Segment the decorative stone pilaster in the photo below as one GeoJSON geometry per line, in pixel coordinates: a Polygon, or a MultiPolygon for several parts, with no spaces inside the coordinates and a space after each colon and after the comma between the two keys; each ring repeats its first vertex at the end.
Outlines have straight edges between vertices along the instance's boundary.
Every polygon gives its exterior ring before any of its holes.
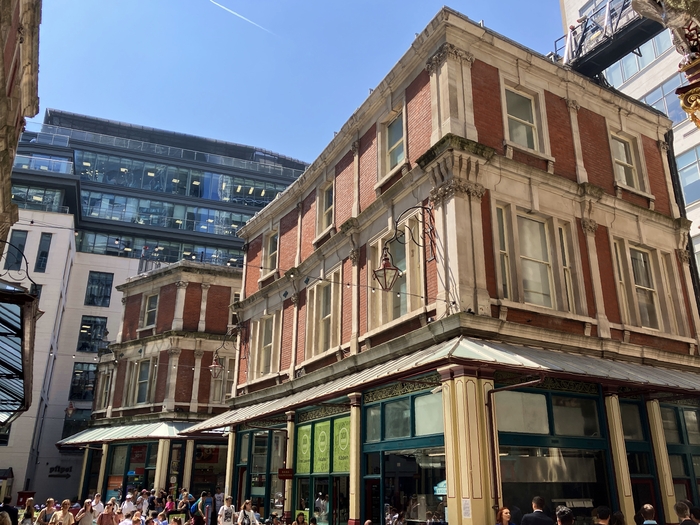
{"type": "Polygon", "coordinates": [[[450,43],[443,43],[437,51],[426,63],[426,70],[430,76],[431,103],[432,113],[431,117],[432,125],[431,144],[435,144],[446,134],[451,133],[477,141],[478,135],[475,125],[472,91],[471,66],[475,59],[471,53],[461,49],[450,43]]]}
{"type": "Polygon", "coordinates": [[[200,379],[202,370],[201,369],[201,362],[204,355],[204,351],[200,349],[196,349],[194,353],[195,358],[194,373],[191,395],[190,406],[189,408],[190,412],[196,412],[198,407],[198,399],[200,379]]]}
{"type": "Polygon", "coordinates": [[[235,427],[229,428],[226,465],[226,475],[224,489],[224,494],[228,495],[232,494],[233,488],[232,484],[235,471],[235,458],[236,432],[235,427]]]}
{"type": "Polygon", "coordinates": [[[117,344],[122,342],[122,335],[125,318],[125,314],[126,308],[125,308],[127,301],[127,296],[123,295],[121,299],[122,308],[121,311],[120,322],[116,340],[117,344]]]}
{"type": "MultiPolygon", "coordinates": [[[[292,468],[294,464],[295,440],[296,435],[295,428],[295,411],[287,411],[285,414],[286,420],[287,442],[286,446],[285,467],[288,468],[292,468]]],[[[284,516],[285,523],[293,523],[293,485],[292,481],[287,481],[285,485],[284,516]]]]}
{"type": "Polygon", "coordinates": [[[674,516],[674,506],[676,502],[676,498],[673,479],[665,434],[663,421],[658,400],[654,399],[646,402],[646,407],[649,424],[650,436],[650,440],[653,446],[654,462],[656,466],[656,477],[658,484],[661,502],[667,521],[670,516],[674,516]]]}
{"type": "Polygon", "coordinates": [[[206,315],[208,292],[211,284],[206,283],[202,283],[201,287],[202,291],[200,309],[200,316],[198,326],[198,331],[202,332],[206,331],[206,315]]]}
{"type": "Polygon", "coordinates": [[[174,317],[172,324],[172,330],[177,331],[181,331],[183,328],[183,323],[186,289],[189,283],[184,281],[178,281],[175,283],[176,287],[176,293],[174,317]]]}
{"type": "Polygon", "coordinates": [[[164,411],[174,411],[175,407],[175,396],[178,376],[179,358],[181,352],[181,348],[171,348],[167,350],[169,358],[168,362],[167,379],[167,393],[163,405],[164,411]]]}
{"type": "MultiPolygon", "coordinates": [[[[588,253],[588,257],[591,268],[591,274],[596,312],[598,337],[605,338],[610,338],[610,325],[605,312],[604,300],[602,282],[595,238],[598,225],[595,220],[588,218],[581,218],[581,225],[586,237],[586,246],[588,253]]],[[[597,187],[586,184],[583,187],[597,188],[597,187]]]]}
{"type": "Polygon", "coordinates": [[[349,514],[348,525],[361,525],[361,520],[362,475],[361,463],[362,453],[361,449],[362,439],[361,427],[362,415],[362,393],[352,393],[348,395],[350,402],[350,474],[349,478],[350,487],[349,514]]]}
{"type": "Polygon", "coordinates": [[[588,181],[587,173],[584,164],[580,131],[578,121],[578,111],[580,110],[580,106],[576,100],[571,99],[567,99],[566,102],[569,111],[574,147],[576,162],[576,170],[577,180],[580,184],[588,181]]]}
{"type": "Polygon", "coordinates": [[[635,512],[629,468],[627,457],[623,426],[618,395],[616,394],[609,394],[605,396],[605,407],[610,437],[611,454],[617,487],[617,491],[621,510],[625,515],[633,516],[635,512]]]}

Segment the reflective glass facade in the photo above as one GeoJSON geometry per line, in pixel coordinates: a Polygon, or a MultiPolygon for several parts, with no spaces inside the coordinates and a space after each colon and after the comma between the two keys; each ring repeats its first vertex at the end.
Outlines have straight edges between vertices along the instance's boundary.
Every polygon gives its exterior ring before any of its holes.
{"type": "Polygon", "coordinates": [[[614,64],[604,71],[604,75],[606,79],[613,87],[618,88],[652,63],[657,58],[672,48],[671,36],[669,31],[664,31],[641,46],[634,52],[629,54],[614,64]]]}

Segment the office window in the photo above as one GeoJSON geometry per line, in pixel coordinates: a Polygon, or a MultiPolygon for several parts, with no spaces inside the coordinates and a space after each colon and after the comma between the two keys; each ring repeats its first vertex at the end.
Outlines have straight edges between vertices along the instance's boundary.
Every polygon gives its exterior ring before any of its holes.
{"type": "Polygon", "coordinates": [[[505,89],[508,126],[508,135],[511,142],[530,149],[537,149],[538,140],[535,119],[535,106],[533,98],[523,93],[505,89]]]}
{"type": "Polygon", "coordinates": [[[158,302],[158,295],[152,295],[147,297],[145,304],[144,322],[144,326],[146,327],[155,325],[158,302]]]}
{"type": "Polygon", "coordinates": [[[97,373],[97,364],[89,363],[74,363],[73,372],[69,396],[69,400],[88,401],[92,401],[94,397],[95,382],[97,373]]]}
{"type": "Polygon", "coordinates": [[[611,146],[613,157],[615,176],[617,182],[630,187],[643,190],[635,164],[635,155],[633,142],[617,135],[611,135],[611,146]]]}
{"type": "Polygon", "coordinates": [[[544,223],[536,220],[518,216],[519,241],[524,298],[525,302],[547,307],[553,307],[552,292],[552,277],[548,235],[544,223]]]}
{"type": "Polygon", "coordinates": [[[52,237],[52,233],[42,233],[41,235],[34,271],[40,273],[44,273],[46,269],[48,260],[49,253],[52,237]]]}
{"type": "Polygon", "coordinates": [[[92,411],[89,409],[75,409],[71,417],[65,416],[62,434],[62,439],[72,436],[86,429],[91,418],[92,411]]]}
{"type": "Polygon", "coordinates": [[[20,230],[13,230],[10,239],[4,266],[5,270],[17,271],[22,268],[24,251],[28,232],[20,230]]]}
{"type": "Polygon", "coordinates": [[[105,317],[88,316],[84,315],[81,320],[77,350],[81,352],[90,352],[97,353],[99,349],[106,332],[107,318],[105,317]]]}
{"type": "Polygon", "coordinates": [[[405,157],[404,150],[404,136],[403,113],[400,113],[387,127],[387,151],[389,166],[389,171],[403,162],[405,157]]]}
{"type": "Polygon", "coordinates": [[[700,170],[698,160],[700,153],[700,147],[696,147],[677,156],[676,160],[685,200],[685,204],[688,205],[700,200],[700,170]]]}
{"type": "Polygon", "coordinates": [[[669,30],[665,30],[642,45],[637,49],[627,55],[604,71],[604,77],[613,87],[618,88],[624,83],[655,61],[654,60],[673,47],[669,30]]]}
{"type": "Polygon", "coordinates": [[[263,269],[263,273],[268,273],[273,271],[277,269],[278,232],[272,232],[267,235],[265,249],[265,266],[263,269]]]}
{"type": "Polygon", "coordinates": [[[152,361],[149,359],[136,363],[135,370],[135,403],[147,403],[150,399],[150,393],[152,361]]]}
{"type": "Polygon", "coordinates": [[[679,97],[674,92],[679,86],[687,84],[684,73],[674,73],[673,76],[648,94],[641,98],[641,101],[646,103],[664,113],[672,120],[674,125],[686,120],[687,114],[681,109],[679,97]]]}
{"type": "Polygon", "coordinates": [[[332,183],[319,191],[319,201],[318,206],[319,214],[318,233],[323,232],[333,224],[334,206],[334,189],[332,183]]]}
{"type": "Polygon", "coordinates": [[[91,306],[109,307],[113,281],[113,274],[111,273],[89,271],[84,305],[91,306]]]}

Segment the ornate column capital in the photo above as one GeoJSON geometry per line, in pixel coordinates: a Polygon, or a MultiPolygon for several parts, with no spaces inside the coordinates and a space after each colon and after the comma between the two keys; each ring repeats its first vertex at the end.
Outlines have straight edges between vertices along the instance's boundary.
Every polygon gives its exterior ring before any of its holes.
{"type": "Polygon", "coordinates": [[[349,251],[349,255],[348,256],[352,264],[352,266],[357,266],[359,259],[359,249],[355,248],[354,248],[349,251]]]}
{"type": "Polygon", "coordinates": [[[354,141],[353,141],[351,145],[351,150],[354,156],[355,156],[359,155],[360,147],[360,141],[358,140],[354,141]]]}
{"type": "Polygon", "coordinates": [[[211,286],[211,284],[209,283],[202,283],[201,286],[202,290],[208,290],[211,286]]]}
{"type": "Polygon", "coordinates": [[[437,70],[443,62],[449,58],[453,58],[465,62],[470,67],[474,60],[474,55],[457,47],[453,44],[449,43],[443,43],[435,54],[430,57],[426,63],[426,69],[430,75],[437,70]]]}
{"type": "Polygon", "coordinates": [[[659,140],[658,143],[659,146],[662,151],[667,152],[668,152],[669,148],[669,143],[663,140],[659,140]]]}
{"type": "Polygon", "coordinates": [[[291,301],[293,305],[297,305],[299,300],[299,298],[298,293],[293,293],[290,297],[290,301],[291,301]]]}
{"type": "Polygon", "coordinates": [[[125,296],[121,298],[121,304],[124,305],[125,305],[127,301],[127,296],[126,298],[125,296]]]}
{"type": "Polygon", "coordinates": [[[485,193],[486,189],[483,185],[472,181],[468,181],[457,179],[453,179],[444,183],[438,187],[432,189],[429,196],[430,202],[436,207],[440,205],[446,200],[458,193],[463,193],[469,195],[469,197],[474,198],[480,201],[485,193]]]}
{"type": "Polygon", "coordinates": [[[178,289],[185,288],[188,286],[189,282],[181,281],[177,281],[175,284],[178,289]]]}
{"type": "Polygon", "coordinates": [[[181,353],[181,349],[179,348],[171,348],[167,350],[169,356],[172,357],[178,357],[181,353]]]}
{"type": "Polygon", "coordinates": [[[581,221],[584,232],[591,235],[595,235],[598,225],[596,221],[592,219],[587,218],[583,218],[581,221]]]}
{"type": "Polygon", "coordinates": [[[574,111],[577,112],[579,111],[581,106],[580,105],[575,99],[566,99],[566,104],[569,109],[574,111]]]}
{"type": "Polygon", "coordinates": [[[350,400],[351,407],[360,407],[362,402],[362,393],[354,392],[347,395],[350,400]]]}
{"type": "Polygon", "coordinates": [[[204,355],[205,354],[204,350],[198,349],[194,351],[194,354],[196,359],[201,359],[204,355]]]}
{"type": "Polygon", "coordinates": [[[686,249],[677,249],[676,252],[679,259],[684,265],[689,265],[690,261],[690,254],[688,250],[686,249]]]}

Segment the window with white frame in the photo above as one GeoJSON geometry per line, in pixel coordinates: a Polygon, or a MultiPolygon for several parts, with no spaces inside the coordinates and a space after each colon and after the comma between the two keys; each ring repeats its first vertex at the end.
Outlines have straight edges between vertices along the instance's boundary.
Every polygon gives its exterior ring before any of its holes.
{"type": "Polygon", "coordinates": [[[318,201],[318,233],[324,232],[327,229],[333,224],[334,214],[334,190],[333,183],[330,183],[319,190],[318,201]]]}
{"type": "Polygon", "coordinates": [[[310,289],[308,298],[307,335],[306,353],[308,358],[321,354],[340,345],[340,311],[341,283],[341,274],[340,270],[327,273],[324,279],[310,289]]]}
{"type": "Polygon", "coordinates": [[[686,329],[679,321],[682,317],[680,301],[674,300],[672,291],[676,290],[677,286],[670,255],[632,245],[621,239],[614,239],[614,246],[619,299],[623,322],[642,327],[676,333],[683,335],[686,329]]]}
{"type": "Polygon", "coordinates": [[[151,394],[151,378],[153,366],[153,363],[151,359],[145,359],[134,363],[132,381],[133,388],[132,393],[132,404],[140,404],[150,402],[151,394]]]}
{"type": "Polygon", "coordinates": [[[272,373],[277,371],[279,363],[279,345],[281,322],[281,312],[278,311],[273,314],[262,317],[253,324],[253,339],[252,343],[253,353],[253,362],[251,365],[249,379],[255,379],[272,373]]]}
{"type": "Polygon", "coordinates": [[[278,232],[272,231],[266,237],[265,243],[264,264],[263,273],[265,274],[273,271],[277,269],[278,253],[278,232]]]}
{"type": "Polygon", "coordinates": [[[226,396],[231,394],[234,380],[235,362],[235,358],[222,358],[223,369],[218,378],[213,378],[211,384],[211,402],[216,403],[222,403],[226,401],[226,396]]]}
{"type": "MultiPolygon", "coordinates": [[[[383,291],[371,275],[369,283],[371,291],[370,300],[370,324],[374,328],[396,319],[421,307],[423,303],[423,268],[422,249],[417,243],[422,243],[422,220],[419,215],[415,215],[402,222],[399,226],[397,238],[387,244],[393,265],[399,269],[400,273],[391,291],[383,291]]],[[[381,266],[382,254],[385,243],[392,236],[388,235],[374,243],[371,247],[371,258],[372,268],[377,268],[381,266]]]]}
{"type": "Polygon", "coordinates": [[[516,91],[512,89],[506,89],[505,91],[508,128],[508,135],[510,141],[523,147],[534,150],[538,150],[538,134],[535,111],[536,110],[535,99],[530,95],[520,91],[516,91]]]}
{"type": "Polygon", "coordinates": [[[387,126],[387,146],[388,166],[390,170],[403,163],[405,158],[404,137],[404,125],[403,112],[400,112],[387,126]]]}
{"type": "Polygon", "coordinates": [[[576,251],[569,222],[553,218],[547,218],[524,212],[520,212],[507,205],[498,205],[496,209],[496,220],[498,225],[495,255],[498,259],[497,279],[500,298],[573,313],[586,313],[580,288],[578,263],[574,255],[576,251]]]}
{"type": "Polygon", "coordinates": [[[644,191],[645,189],[637,167],[636,154],[636,144],[634,140],[616,134],[612,134],[610,139],[616,183],[644,191]]]}
{"type": "Polygon", "coordinates": [[[145,301],[144,322],[143,326],[147,327],[155,325],[156,320],[156,316],[158,304],[158,294],[147,296],[145,301]]]}
{"type": "Polygon", "coordinates": [[[100,385],[100,402],[98,406],[104,409],[109,405],[109,400],[111,387],[111,383],[112,375],[110,371],[105,373],[101,374],[100,385]]]}

